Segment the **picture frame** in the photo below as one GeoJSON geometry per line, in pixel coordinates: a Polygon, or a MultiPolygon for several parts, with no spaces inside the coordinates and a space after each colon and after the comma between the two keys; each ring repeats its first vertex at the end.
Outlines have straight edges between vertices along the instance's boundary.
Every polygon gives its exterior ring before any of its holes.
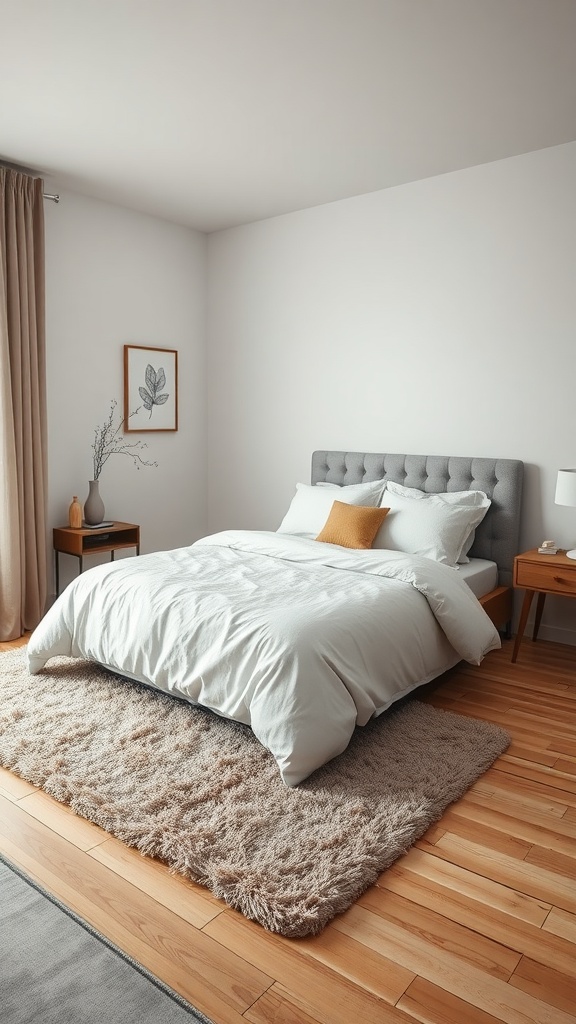
{"type": "Polygon", "coordinates": [[[176,350],[140,345],[124,345],[124,429],[126,433],[163,432],[178,431],[178,354],[176,350]]]}

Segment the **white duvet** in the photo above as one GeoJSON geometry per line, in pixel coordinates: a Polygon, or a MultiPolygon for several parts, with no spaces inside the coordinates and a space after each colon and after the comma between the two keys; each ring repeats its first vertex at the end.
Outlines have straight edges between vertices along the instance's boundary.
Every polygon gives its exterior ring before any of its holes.
{"type": "Polygon", "coordinates": [[[65,589],[34,632],[28,644],[29,669],[36,674],[52,656],[63,655],[96,661],[115,671],[249,725],[262,744],[271,751],[286,785],[295,785],[346,748],[354,730],[407,693],[462,659],[478,664],[487,652],[501,645],[498,633],[469,588],[453,569],[426,558],[379,550],[357,551],[283,534],[246,531],[230,531],[206,537],[189,547],[112,562],[86,571],[65,589]]]}

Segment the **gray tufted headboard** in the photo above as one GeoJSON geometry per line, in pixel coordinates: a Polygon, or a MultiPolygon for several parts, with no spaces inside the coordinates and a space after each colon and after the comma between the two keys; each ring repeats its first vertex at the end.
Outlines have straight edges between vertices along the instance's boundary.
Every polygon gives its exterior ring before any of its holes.
{"type": "Polygon", "coordinates": [[[437,456],[327,451],[315,451],[312,456],[311,480],[313,484],[323,481],[344,485],[379,479],[387,479],[428,492],[442,492],[473,489],[483,490],[493,501],[484,519],[477,529],[474,543],[470,555],[496,562],[499,570],[499,585],[512,586],[513,560],[518,551],[518,543],[524,462],[510,459],[473,458],[456,456],[437,456]]]}

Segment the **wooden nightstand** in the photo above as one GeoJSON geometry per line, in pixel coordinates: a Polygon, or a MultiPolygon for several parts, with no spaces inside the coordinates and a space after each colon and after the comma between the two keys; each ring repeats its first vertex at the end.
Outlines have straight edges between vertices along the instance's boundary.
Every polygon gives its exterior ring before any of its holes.
{"type": "Polygon", "coordinates": [[[533,635],[532,639],[536,641],[542,616],[546,594],[561,595],[576,598],[576,560],[568,558],[564,552],[559,552],[555,555],[542,555],[535,549],[516,556],[514,563],[514,587],[525,589],[525,594],[512,656],[512,662],[516,661],[534,594],[538,593],[533,635]]]}
{"type": "Polygon", "coordinates": [[[114,522],[112,526],[94,529],[62,527],[53,529],[53,547],[55,552],[56,584],[56,595],[59,595],[59,556],[61,552],[73,555],[79,559],[79,573],[83,572],[83,559],[86,554],[95,553],[110,552],[112,562],[116,550],[129,547],[135,547],[138,556],[140,547],[140,529],[139,525],[121,522],[114,522]]]}

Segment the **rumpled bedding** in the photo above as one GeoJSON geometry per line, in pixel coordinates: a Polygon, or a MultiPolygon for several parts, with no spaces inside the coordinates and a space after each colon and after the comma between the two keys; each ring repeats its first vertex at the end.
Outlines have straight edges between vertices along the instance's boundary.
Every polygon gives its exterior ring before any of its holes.
{"type": "Polygon", "coordinates": [[[191,546],[108,563],[85,571],[70,584],[41,621],[28,643],[29,672],[37,674],[51,657],[63,655],[95,661],[120,674],[202,706],[249,726],[275,759],[285,784],[293,787],[346,748],[355,728],[462,659],[477,665],[489,651],[500,646],[499,634],[471,591],[455,570],[426,558],[380,550],[359,551],[273,532],[228,531],[203,538],[191,546]]]}

